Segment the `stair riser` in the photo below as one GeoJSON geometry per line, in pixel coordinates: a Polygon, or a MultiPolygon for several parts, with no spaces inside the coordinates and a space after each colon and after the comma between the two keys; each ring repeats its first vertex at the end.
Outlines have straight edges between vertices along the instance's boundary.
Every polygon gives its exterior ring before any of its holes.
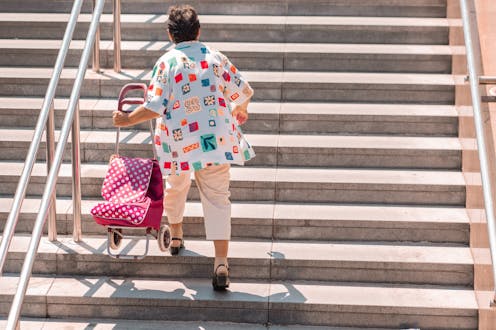
{"type": "MultiPolygon", "coordinates": [[[[473,281],[473,265],[436,265],[432,267],[413,263],[403,264],[388,262],[381,264],[362,262],[316,261],[296,261],[257,259],[240,259],[230,258],[231,270],[230,275],[233,279],[269,281],[271,277],[274,280],[289,281],[296,280],[377,283],[411,284],[426,285],[445,285],[470,286],[473,281]]],[[[167,278],[210,278],[213,259],[202,257],[172,257],[168,256],[156,257],[149,257],[140,261],[117,261],[105,255],[100,254],[96,255],[57,255],[48,253],[40,255],[34,267],[34,273],[39,274],[73,275],[92,276],[117,276],[167,278]]],[[[16,253],[11,256],[5,267],[5,272],[14,273],[20,273],[25,254],[16,253]]],[[[149,244],[157,244],[154,239],[149,244]]],[[[106,250],[106,245],[99,250],[106,250]]]]}
{"type": "MultiPolygon", "coordinates": [[[[334,167],[363,168],[392,168],[451,169],[459,169],[461,165],[461,151],[452,150],[420,150],[360,149],[318,148],[267,147],[254,145],[253,147],[258,156],[246,163],[247,166],[265,166],[272,167],[279,166],[334,167]]],[[[114,144],[92,143],[82,143],[80,148],[81,161],[85,163],[94,162],[107,162],[115,151],[114,144]]],[[[25,160],[30,143],[9,141],[11,142],[0,143],[1,154],[0,160],[25,160]]],[[[146,144],[136,145],[120,145],[120,152],[129,157],[152,157],[151,145],[145,140],[146,144]]],[[[44,142],[38,154],[38,160],[45,160],[47,155],[44,142]]],[[[72,145],[66,149],[64,159],[70,162],[72,145]]]]}
{"type": "MultiPolygon", "coordinates": [[[[295,222],[288,220],[262,218],[258,219],[244,219],[233,216],[231,221],[232,225],[232,239],[239,239],[247,238],[264,239],[291,240],[338,241],[363,241],[396,242],[400,241],[415,242],[452,243],[468,245],[470,233],[469,225],[452,223],[446,225],[418,223],[383,222],[378,224],[374,222],[357,224],[348,222],[330,221],[321,221],[317,224],[313,224],[310,220],[295,222]]],[[[205,231],[202,217],[184,216],[183,225],[186,238],[205,238],[205,231]]],[[[95,223],[92,217],[85,212],[82,216],[82,229],[83,235],[106,235],[105,228],[95,223]]],[[[57,215],[57,232],[61,235],[72,235],[73,229],[72,213],[57,215]]],[[[36,214],[21,213],[16,228],[16,233],[31,233],[36,218],[36,214]]],[[[8,214],[0,213],[0,231],[3,230],[8,214]]],[[[60,212],[65,210],[56,209],[60,212]]],[[[45,234],[47,233],[45,225],[45,234]]]]}
{"type": "MultiPolygon", "coordinates": [[[[399,26],[392,29],[388,26],[362,26],[352,27],[345,25],[340,26],[318,25],[280,25],[272,24],[268,25],[260,24],[243,25],[237,24],[214,24],[204,23],[202,27],[202,40],[206,42],[226,42],[235,40],[239,42],[279,42],[283,41],[298,43],[318,43],[324,41],[331,43],[399,44],[420,44],[443,45],[448,44],[448,27],[419,27],[399,26]]],[[[66,26],[66,22],[0,22],[0,38],[27,38],[62,39],[66,26]]],[[[122,40],[131,40],[168,41],[164,23],[122,23],[122,40]]],[[[74,39],[85,40],[90,23],[82,22],[77,25],[74,35],[74,39]]],[[[112,24],[104,22],[101,25],[101,40],[112,40],[112,24]]]]}
{"type": "MultiPolygon", "coordinates": [[[[326,327],[330,324],[337,326],[387,328],[417,328],[462,330],[477,329],[477,312],[461,310],[459,315],[443,315],[444,309],[437,310],[435,315],[432,309],[413,308],[411,309],[395,308],[343,306],[335,306],[323,311],[317,309],[305,308],[305,304],[283,303],[271,302],[269,314],[267,310],[267,302],[239,302],[230,300],[223,303],[218,302],[214,305],[200,302],[191,307],[189,302],[154,299],[134,299],[114,297],[104,298],[95,298],[91,297],[75,298],[68,301],[66,297],[51,296],[47,298],[40,296],[26,296],[22,316],[66,318],[76,315],[80,318],[94,319],[99,318],[186,321],[193,320],[257,323],[322,325],[326,327]]],[[[0,314],[6,315],[10,304],[4,303],[0,305],[0,314]]],[[[1,299],[7,302],[12,296],[6,296],[1,299]]],[[[182,295],[183,293],[168,293],[173,296],[182,295]]]]}
{"type": "MultiPolygon", "coordinates": [[[[282,101],[295,102],[299,101],[316,102],[359,102],[382,103],[411,103],[434,104],[454,104],[454,86],[446,85],[405,85],[365,84],[302,83],[290,83],[254,81],[250,84],[255,90],[254,101],[282,101]]],[[[4,78],[0,80],[0,96],[22,95],[29,96],[45,96],[49,78],[43,79],[15,78],[8,79],[4,78]]],[[[114,97],[118,95],[123,85],[132,81],[129,80],[101,80],[85,79],[81,93],[81,97],[114,97]]],[[[73,79],[61,79],[57,92],[57,96],[71,96],[73,79]]],[[[134,82],[148,83],[148,81],[135,79],[134,82]]]]}
{"type": "MultiPolygon", "coordinates": [[[[395,184],[367,184],[363,183],[351,184],[331,183],[277,182],[277,187],[274,181],[230,181],[231,201],[264,201],[297,202],[348,203],[372,203],[401,204],[416,205],[420,204],[429,205],[442,205],[465,206],[465,186],[451,186],[447,187],[434,185],[418,186],[395,184]]],[[[85,198],[100,198],[103,178],[86,178],[82,177],[82,193],[85,198]]],[[[19,180],[19,176],[5,176],[1,179],[5,183],[0,186],[0,194],[9,196],[14,195],[19,180]]],[[[27,195],[42,195],[45,178],[33,176],[27,189],[27,195]]],[[[57,180],[57,195],[62,196],[71,196],[72,192],[71,179],[64,177],[57,180]]],[[[199,200],[198,190],[193,186],[188,195],[189,200],[199,200]]]]}
{"type": "Polygon", "coordinates": [[[407,118],[396,117],[397,121],[393,120],[386,120],[385,116],[355,116],[333,115],[319,115],[319,120],[317,121],[309,116],[304,120],[300,114],[296,120],[295,115],[285,114],[281,114],[280,121],[280,129],[282,133],[292,133],[296,132],[307,133],[350,134],[412,135],[434,136],[457,136],[458,132],[458,122],[457,118],[410,117],[410,120],[407,118]]]}
{"type": "MultiPolygon", "coordinates": [[[[249,133],[292,134],[296,132],[313,134],[317,133],[328,134],[374,134],[438,136],[458,136],[458,117],[443,117],[419,116],[415,117],[399,116],[380,116],[350,115],[300,114],[296,115],[290,114],[276,114],[250,113],[250,117],[247,123],[243,125],[243,131],[249,133]]],[[[22,127],[35,128],[39,113],[39,109],[0,109],[0,122],[2,127],[9,127],[17,129],[22,127]]],[[[99,129],[114,129],[111,118],[111,111],[105,110],[80,110],[80,125],[82,129],[94,130],[99,129]]],[[[56,110],[56,127],[61,127],[66,110],[56,110]]],[[[134,127],[143,130],[148,129],[148,124],[141,124],[134,127]]]]}
{"type": "MultiPolygon", "coordinates": [[[[310,54],[302,53],[298,54],[292,53],[270,53],[246,54],[235,52],[223,51],[240,70],[287,71],[315,71],[320,72],[324,71],[345,72],[387,72],[436,73],[446,74],[451,72],[451,56],[440,55],[436,56],[426,55],[387,55],[381,54],[377,55],[363,54],[334,54],[330,53],[310,54]],[[311,67],[307,64],[311,62],[311,67]]],[[[41,50],[37,49],[32,50],[22,49],[0,49],[0,66],[24,66],[53,67],[59,50],[45,49],[41,50]]],[[[122,67],[132,69],[153,68],[158,58],[166,51],[133,51],[123,50],[121,56],[122,67]]],[[[113,51],[101,50],[100,62],[101,68],[113,68],[113,51]]],[[[80,59],[81,51],[71,50],[68,55],[65,63],[66,67],[78,67],[80,59]]]]}
{"type": "Polygon", "coordinates": [[[424,228],[425,224],[419,224],[411,223],[410,225],[402,227],[392,223],[354,225],[347,222],[342,223],[338,222],[334,223],[329,221],[325,224],[316,225],[304,224],[295,224],[291,225],[288,221],[276,219],[274,227],[274,238],[282,240],[320,240],[324,241],[328,240],[335,241],[384,241],[397,242],[401,241],[414,242],[424,242],[468,244],[470,233],[468,226],[453,225],[440,228],[438,227],[424,228]]]}
{"type": "Polygon", "coordinates": [[[325,312],[306,310],[307,311],[298,311],[293,309],[287,304],[280,308],[272,304],[273,308],[270,313],[269,317],[269,321],[275,324],[305,324],[319,326],[325,326],[329,324],[340,327],[353,327],[403,329],[439,329],[462,330],[477,329],[478,325],[477,316],[473,314],[469,316],[448,316],[432,315],[432,311],[413,315],[407,310],[385,311],[379,309],[375,311],[369,309],[365,312],[350,310],[344,306],[337,307],[335,311],[325,311],[325,312]]]}
{"type": "MultiPolygon", "coordinates": [[[[408,17],[446,17],[446,1],[407,1],[392,4],[386,0],[376,1],[372,0],[350,1],[335,0],[319,1],[307,1],[303,4],[298,0],[288,0],[284,1],[278,0],[258,0],[247,2],[243,2],[228,0],[221,1],[209,0],[192,0],[186,1],[154,0],[150,1],[122,0],[122,13],[147,14],[166,13],[170,4],[185,3],[193,5],[200,14],[261,15],[297,15],[376,16],[381,17],[385,16],[408,17]]],[[[69,0],[47,1],[41,2],[34,0],[25,0],[21,2],[10,0],[4,0],[0,5],[0,11],[9,12],[36,12],[69,13],[72,7],[73,2],[69,0]]],[[[87,13],[91,12],[91,2],[85,1],[81,11],[87,13]]],[[[107,0],[104,9],[104,13],[112,13],[111,1],[107,0]]]]}

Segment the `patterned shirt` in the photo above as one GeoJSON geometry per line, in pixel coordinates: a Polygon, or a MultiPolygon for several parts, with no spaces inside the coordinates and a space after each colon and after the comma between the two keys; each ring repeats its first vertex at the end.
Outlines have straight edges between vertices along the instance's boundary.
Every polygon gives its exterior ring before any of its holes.
{"type": "Polygon", "coordinates": [[[253,90],[237,69],[226,56],[198,41],[189,41],[177,44],[175,48],[163,55],[157,62],[153,70],[147,98],[144,107],[160,115],[155,132],[155,146],[163,174],[168,175],[173,173],[172,169],[176,168],[175,175],[182,171],[199,170],[208,166],[229,163],[242,164],[256,155],[246,140],[236,120],[231,114],[231,102],[241,104],[253,95],[253,90]]]}

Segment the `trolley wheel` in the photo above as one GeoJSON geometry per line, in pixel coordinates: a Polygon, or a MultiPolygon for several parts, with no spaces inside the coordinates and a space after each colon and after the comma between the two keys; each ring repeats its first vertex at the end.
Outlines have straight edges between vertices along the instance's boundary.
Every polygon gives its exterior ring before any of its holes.
{"type": "Polygon", "coordinates": [[[118,249],[121,243],[122,239],[122,230],[120,229],[109,229],[108,232],[108,243],[111,249],[118,249]]]}
{"type": "Polygon", "coordinates": [[[169,227],[166,225],[161,225],[159,233],[157,239],[159,247],[159,249],[163,252],[167,251],[170,245],[171,241],[171,233],[169,227]]]}

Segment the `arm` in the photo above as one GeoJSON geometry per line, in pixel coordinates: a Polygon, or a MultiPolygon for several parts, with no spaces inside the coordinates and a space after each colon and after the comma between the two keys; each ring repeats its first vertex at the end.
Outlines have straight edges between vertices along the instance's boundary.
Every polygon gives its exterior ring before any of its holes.
{"type": "Polygon", "coordinates": [[[143,106],[139,106],[137,109],[130,113],[127,113],[119,111],[113,111],[113,122],[114,126],[119,127],[123,127],[132,126],[145,121],[160,117],[160,115],[155,112],[148,109],[143,106]]]}

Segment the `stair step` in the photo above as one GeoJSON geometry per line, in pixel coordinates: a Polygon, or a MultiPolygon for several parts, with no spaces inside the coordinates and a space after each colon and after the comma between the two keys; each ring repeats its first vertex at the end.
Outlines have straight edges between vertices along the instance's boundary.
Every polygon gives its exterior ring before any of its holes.
{"type": "MultiPolygon", "coordinates": [[[[261,16],[219,15],[199,15],[202,26],[202,40],[208,42],[212,41],[221,42],[236,40],[246,42],[278,42],[282,40],[289,42],[317,43],[325,40],[329,43],[430,44],[449,44],[449,27],[461,28],[461,21],[456,19],[432,18],[375,17],[301,16],[261,16]]],[[[69,15],[52,13],[23,13],[21,20],[17,13],[0,13],[0,38],[33,38],[33,30],[38,38],[51,39],[62,39],[69,15]]],[[[167,41],[164,25],[169,15],[145,14],[123,14],[121,18],[122,34],[123,40],[134,40],[167,41]]],[[[91,14],[80,14],[73,39],[85,39],[91,19],[91,14]]],[[[112,14],[103,14],[100,26],[102,39],[112,39],[112,14]]]]}
{"type": "MultiPolygon", "coordinates": [[[[201,329],[232,330],[380,330],[382,329],[362,328],[348,328],[339,327],[291,325],[263,325],[244,323],[222,322],[202,321],[198,320],[194,321],[171,321],[135,320],[95,319],[87,320],[66,318],[62,319],[38,318],[28,318],[22,317],[20,320],[21,329],[30,329],[34,330],[45,329],[87,330],[92,328],[97,329],[159,330],[168,329],[182,330],[201,329]]],[[[0,328],[5,328],[7,324],[6,318],[0,317],[0,328]]]]}
{"type": "MultiPolygon", "coordinates": [[[[416,170],[418,171],[388,170],[347,169],[277,168],[234,167],[231,171],[231,199],[235,201],[274,201],[283,202],[366,203],[417,204],[428,205],[461,206],[465,205],[466,180],[461,172],[416,170]]],[[[100,197],[101,187],[107,168],[107,164],[83,164],[81,168],[82,184],[82,193],[85,198],[100,197]]],[[[22,162],[0,162],[0,181],[4,183],[0,188],[0,194],[13,196],[24,164],[22,162]]],[[[46,172],[46,165],[39,163],[34,166],[31,183],[27,188],[27,195],[42,195],[46,172]]],[[[72,189],[71,164],[63,164],[57,182],[57,194],[70,197],[72,189]]],[[[195,186],[190,190],[189,197],[198,200],[199,196],[195,186]]],[[[480,178],[476,172],[471,179],[480,190],[480,178]]]]}
{"type": "MultiPolygon", "coordinates": [[[[321,101],[336,102],[405,103],[446,104],[451,105],[454,101],[455,84],[464,78],[458,76],[435,74],[396,74],[388,73],[286,72],[247,71],[243,74],[255,90],[254,100],[275,101],[296,101],[317,102],[321,101]]],[[[47,88],[52,70],[51,68],[35,68],[1,67],[0,72],[0,96],[22,95],[27,96],[44,96],[47,88]]],[[[132,70],[128,69],[118,73],[108,70],[98,74],[88,69],[81,93],[82,97],[116,97],[125,83],[138,82],[148,83],[151,77],[151,70],[132,70]]],[[[62,72],[57,95],[62,96],[70,96],[73,86],[73,82],[78,69],[66,69],[62,72]]]]}
{"type": "MultiPolygon", "coordinates": [[[[323,1],[319,0],[308,0],[303,4],[298,0],[255,0],[248,3],[228,0],[221,1],[215,0],[191,0],[187,2],[194,6],[200,14],[266,15],[334,15],[339,16],[343,15],[378,16],[433,17],[446,17],[446,0],[406,0],[393,2],[385,0],[356,0],[352,1],[334,0],[323,1]]],[[[12,0],[3,0],[0,4],[0,11],[9,12],[35,12],[66,13],[70,12],[73,2],[69,0],[48,1],[41,3],[36,0],[24,0],[20,2],[12,0]]],[[[122,13],[135,13],[148,14],[165,13],[169,5],[177,2],[160,0],[122,0],[122,13]]],[[[104,13],[112,13],[112,7],[111,0],[106,0],[104,13]]],[[[91,12],[91,3],[84,2],[82,12],[91,12]]]]}
{"type": "MultiPolygon", "coordinates": [[[[462,158],[462,150],[466,153],[472,153],[475,158],[477,153],[475,139],[462,139],[447,137],[414,137],[303,135],[246,134],[247,138],[257,154],[255,159],[247,163],[248,166],[290,166],[368,168],[396,168],[457,169],[461,168],[462,158]]],[[[81,146],[80,151],[82,162],[107,162],[115,151],[116,132],[112,131],[84,131],[80,133],[81,146]]],[[[0,147],[3,151],[0,156],[0,160],[24,160],[32,140],[33,130],[0,129],[0,147]]],[[[131,157],[153,157],[150,132],[131,130],[121,131],[120,138],[120,150],[122,154],[131,157]]],[[[38,160],[46,160],[46,147],[44,142],[38,154],[38,160]]],[[[64,160],[71,161],[71,152],[68,147],[64,160]]],[[[55,131],[55,136],[58,141],[59,131],[55,131]]]]}
{"type": "MultiPolygon", "coordinates": [[[[261,282],[233,281],[228,292],[224,294],[214,292],[208,279],[185,279],[177,280],[98,277],[70,277],[36,276],[31,279],[22,312],[23,316],[65,318],[77,315],[82,318],[108,318],[154,320],[193,321],[199,318],[205,321],[214,321],[289,324],[326,325],[357,327],[473,329],[477,327],[478,307],[474,291],[447,287],[377,286],[358,283],[352,284],[325,282],[279,282],[267,283],[261,282]]],[[[0,279],[2,290],[0,301],[10,301],[18,281],[17,275],[7,274],[0,279]]],[[[7,304],[3,303],[0,307],[0,314],[7,314],[7,304]]]]}
{"type": "MultiPolygon", "coordinates": [[[[288,240],[339,241],[383,241],[400,242],[398,241],[469,244],[469,219],[465,208],[395,206],[389,205],[341,205],[290,203],[232,202],[232,237],[237,238],[250,238],[288,240]]],[[[183,222],[186,238],[205,237],[203,214],[200,202],[188,202],[183,222]]],[[[39,210],[40,199],[31,197],[24,200],[16,231],[29,234],[39,210]]],[[[57,232],[62,235],[71,234],[73,230],[72,215],[72,200],[59,198],[56,205],[57,217],[57,232]]],[[[95,223],[89,211],[100,199],[82,200],[82,230],[84,235],[105,234],[103,227],[95,223]]],[[[0,200],[0,229],[2,229],[11,209],[12,199],[3,196],[0,200]]]]}
{"type": "MultiPolygon", "coordinates": [[[[244,132],[257,133],[304,133],[317,134],[321,133],[336,134],[360,134],[444,136],[458,136],[458,110],[453,106],[441,105],[395,104],[319,103],[267,103],[252,102],[249,106],[250,119],[243,127],[244,132]]],[[[43,99],[30,97],[0,97],[0,127],[6,128],[35,127],[42,105],[43,99]]],[[[117,107],[117,99],[88,99],[82,98],[80,102],[80,123],[82,129],[113,129],[111,114],[117,107]]],[[[54,100],[56,127],[61,127],[68,102],[67,98],[60,98],[54,100]]],[[[148,129],[149,125],[146,123],[135,126],[135,128],[148,129]]]]}
{"type": "MultiPolygon", "coordinates": [[[[364,44],[346,44],[270,43],[211,42],[210,46],[223,52],[240,70],[297,71],[337,71],[360,72],[384,72],[451,73],[451,56],[464,54],[464,48],[436,45],[398,45],[364,44]]],[[[61,40],[39,39],[0,39],[0,65],[9,66],[44,66],[53,67],[61,44],[61,40]]],[[[126,68],[152,68],[159,57],[173,47],[170,43],[142,41],[123,41],[121,47],[122,66],[126,68]]],[[[78,67],[84,43],[81,39],[72,42],[69,54],[65,62],[66,66],[78,67]]],[[[100,61],[101,66],[105,68],[113,68],[113,45],[111,41],[101,41],[100,46],[101,50],[100,61]]]]}
{"type": "MultiPolygon", "coordinates": [[[[470,248],[458,246],[422,246],[418,245],[351,242],[346,243],[301,241],[297,242],[279,241],[230,241],[229,261],[232,279],[241,279],[336,281],[351,282],[396,283],[469,286],[473,283],[473,261],[470,248]]],[[[107,254],[107,237],[84,236],[82,243],[75,243],[71,237],[59,236],[57,242],[49,242],[47,238],[42,238],[33,272],[40,274],[107,276],[157,277],[164,278],[210,277],[214,254],[212,242],[186,239],[186,248],[178,257],[170,256],[169,252],[160,252],[154,238],[150,243],[150,249],[146,258],[140,261],[111,259],[107,254]]],[[[15,236],[10,249],[11,253],[5,268],[6,272],[19,273],[30,241],[30,236],[15,236]]],[[[131,239],[124,239],[120,251],[134,255],[143,255],[145,251],[145,240],[141,234],[131,230],[124,230],[125,235],[141,235],[131,239]]]]}

